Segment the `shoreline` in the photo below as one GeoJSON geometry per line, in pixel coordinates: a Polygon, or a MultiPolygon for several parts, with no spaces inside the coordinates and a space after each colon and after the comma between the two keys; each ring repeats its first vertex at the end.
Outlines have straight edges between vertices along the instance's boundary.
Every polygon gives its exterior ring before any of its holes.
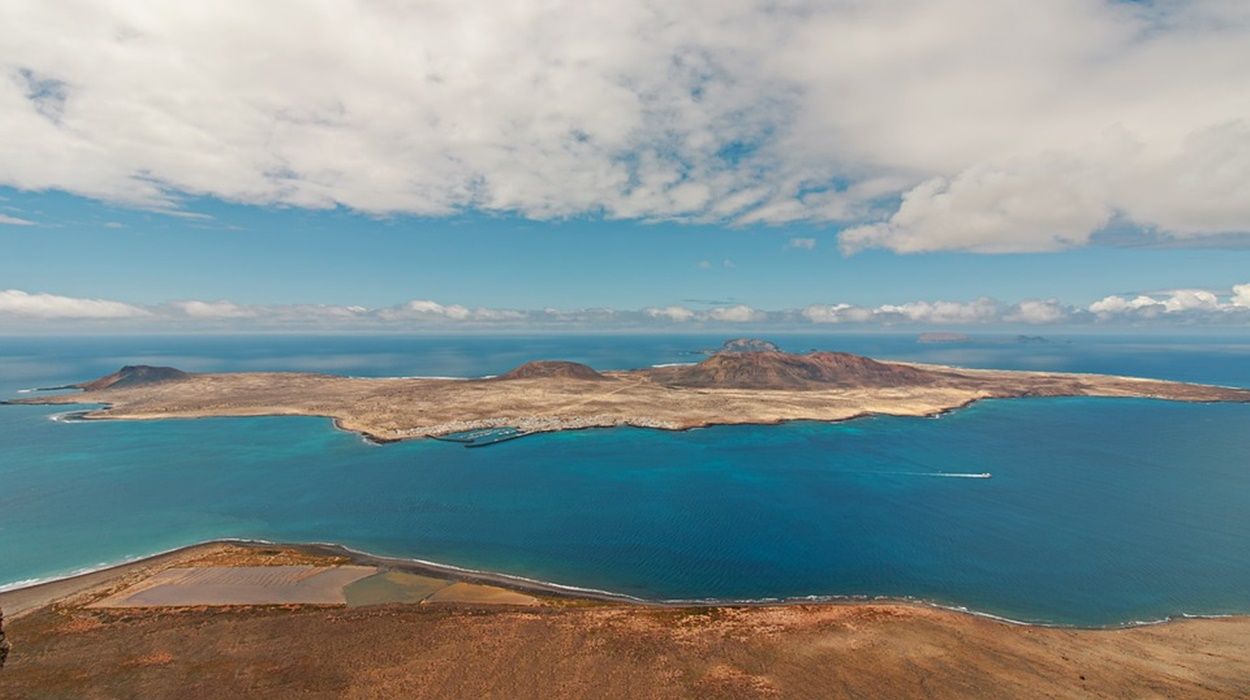
{"type": "Polygon", "coordinates": [[[866,411],[834,418],[808,418],[804,417],[737,421],[710,421],[669,426],[660,422],[645,424],[629,421],[590,423],[575,420],[560,424],[560,419],[553,419],[554,425],[525,430],[509,423],[507,419],[489,419],[466,422],[473,425],[459,425],[439,431],[424,430],[421,434],[388,437],[377,435],[366,430],[347,427],[341,417],[319,413],[265,413],[247,414],[229,413],[189,415],[110,415],[113,403],[95,401],[46,403],[0,400],[0,406],[96,406],[92,408],[58,412],[50,415],[49,420],[62,423],[115,422],[212,419],[217,418],[266,418],[299,417],[328,419],[333,430],[358,436],[364,443],[375,446],[423,440],[458,442],[443,439],[446,435],[475,430],[503,428],[512,428],[523,432],[510,439],[553,433],[629,428],[679,433],[715,427],[765,427],[797,423],[838,424],[873,418],[899,418],[936,419],[988,402],[1036,399],[1079,399],[1144,400],[1213,405],[1226,402],[1212,401],[1179,401],[1165,397],[1149,396],[1108,396],[1086,395],[1027,396],[986,396],[971,398],[958,404],[937,408],[924,413],[903,414],[880,411],[866,411]]]}
{"type": "Polygon", "coordinates": [[[137,570],[202,549],[218,545],[232,545],[254,548],[278,547],[313,555],[345,557],[355,564],[377,566],[390,570],[429,576],[451,576],[470,583],[493,585],[520,592],[540,594],[562,598],[661,609],[763,608],[814,605],[860,606],[875,605],[901,605],[960,614],[1018,627],[1078,631],[1113,631],[1173,624],[1191,620],[1250,619],[1250,612],[1201,614],[1181,612],[1150,620],[1133,620],[1102,625],[1088,625],[1016,619],[964,606],[911,597],[837,594],[818,594],[777,598],[735,599],[731,598],[649,599],[606,590],[584,587],[408,557],[378,555],[336,543],[320,542],[289,543],[253,538],[215,538],[72,572],[61,576],[22,580],[0,586],[0,608],[10,620],[37,611],[137,570]]]}
{"type": "MultiPolygon", "coordinates": [[[[538,435],[624,428],[679,433],[718,427],[765,427],[801,423],[833,425],[874,418],[925,419],[939,419],[985,403],[1047,399],[1138,400],[1213,405],[1230,402],[1212,401],[1178,401],[1167,397],[1147,396],[1060,395],[1056,396],[988,396],[973,398],[958,404],[935,409],[926,413],[905,414],[876,411],[866,411],[837,418],[789,418],[730,422],[712,421],[696,424],[670,425],[623,422],[596,424],[570,424],[528,430],[500,442],[538,435]]],[[[332,430],[357,436],[364,444],[377,447],[393,444],[426,440],[463,444],[455,440],[447,440],[444,436],[472,430],[503,428],[520,429],[504,420],[488,419],[467,428],[461,426],[436,433],[432,432],[398,437],[385,437],[345,426],[341,417],[316,413],[276,413],[240,414],[230,413],[195,415],[109,415],[112,404],[99,402],[62,402],[55,404],[17,402],[0,400],[0,406],[73,406],[94,405],[100,408],[63,411],[48,415],[49,420],[60,423],[125,422],[179,420],[209,420],[219,418],[281,418],[292,417],[326,419],[330,422],[332,430]]],[[[490,445],[464,445],[478,448],[490,445]]]]}

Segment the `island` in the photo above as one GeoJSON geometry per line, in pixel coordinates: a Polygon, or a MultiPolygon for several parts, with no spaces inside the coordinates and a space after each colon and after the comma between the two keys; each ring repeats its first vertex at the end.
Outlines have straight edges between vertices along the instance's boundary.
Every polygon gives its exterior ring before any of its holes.
{"type": "Polygon", "coordinates": [[[767,349],[719,352],[698,363],[601,372],[573,361],[533,361],[498,376],[472,379],[420,378],[367,378],[296,372],[187,373],[169,367],[128,366],[111,375],[73,386],[81,392],[43,395],[10,401],[25,404],[100,404],[104,407],[80,413],[83,419],[150,419],[222,416],[306,415],[330,417],[338,426],[378,442],[441,437],[480,446],[480,433],[494,431],[507,438],[559,430],[625,426],[672,430],[731,424],[770,424],[795,420],[840,421],[868,415],[935,416],[984,399],[1075,396],[1149,398],[1193,402],[1249,402],[1250,390],[1246,389],[1108,375],[975,369],[873,359],[844,352],[789,353],[738,340],[739,346],[767,349]]]}
{"type": "Polygon", "coordinates": [[[967,334],[954,332],[923,332],[917,338],[917,342],[924,344],[957,343],[966,343],[972,340],[967,334]]]}

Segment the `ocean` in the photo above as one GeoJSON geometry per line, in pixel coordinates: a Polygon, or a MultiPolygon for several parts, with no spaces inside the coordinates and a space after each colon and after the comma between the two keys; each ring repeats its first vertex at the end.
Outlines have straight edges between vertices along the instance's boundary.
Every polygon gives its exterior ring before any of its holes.
{"type": "MultiPolygon", "coordinates": [[[[1139,399],[1050,398],[989,401],[937,418],[875,417],[834,424],[716,427],[679,433],[625,428],[538,435],[479,450],[431,440],[374,446],[322,419],[283,417],[88,423],[54,421],[66,407],[0,406],[0,587],[64,575],[209,539],[229,537],[340,544],[377,554],[408,557],[658,600],[749,600],[849,596],[908,597],[1024,621],[1076,625],[1116,625],[1180,615],[1250,613],[1250,405],[1190,405],[1139,399]]],[[[607,370],[696,360],[724,336],[602,335],[570,336],[179,336],[0,338],[0,398],[19,396],[18,391],[97,377],[126,364],[166,364],[193,371],[302,369],[366,376],[482,376],[534,359],[570,359],[607,370]]],[[[879,357],[971,366],[1095,372],[1250,386],[1250,338],[1073,336],[1034,344],[1006,336],[959,344],[919,344],[913,335],[776,335],[784,350],[843,350],[879,357]]]]}

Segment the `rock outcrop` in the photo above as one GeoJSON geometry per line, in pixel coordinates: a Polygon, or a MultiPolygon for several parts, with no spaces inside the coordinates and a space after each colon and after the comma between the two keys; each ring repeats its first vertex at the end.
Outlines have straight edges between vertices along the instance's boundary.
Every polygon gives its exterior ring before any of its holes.
{"type": "Polygon", "coordinates": [[[6,660],[10,649],[10,645],[5,636],[3,625],[3,610],[0,608],[0,669],[2,669],[6,660]]]}
{"type": "Polygon", "coordinates": [[[608,379],[589,366],[571,361],[531,361],[495,378],[499,380],[528,379],[539,378],[565,378],[597,381],[608,379]]]}

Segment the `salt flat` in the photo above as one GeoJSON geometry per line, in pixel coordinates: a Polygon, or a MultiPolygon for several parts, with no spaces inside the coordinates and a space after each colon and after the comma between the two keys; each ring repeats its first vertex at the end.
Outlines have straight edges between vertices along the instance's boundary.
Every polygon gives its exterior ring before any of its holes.
{"type": "Polygon", "coordinates": [[[369,566],[323,566],[290,565],[282,566],[180,567],[163,570],[148,579],[95,603],[90,607],[113,608],[142,607],[303,604],[346,605],[344,589],[349,584],[377,573],[377,568],[369,566]]]}

